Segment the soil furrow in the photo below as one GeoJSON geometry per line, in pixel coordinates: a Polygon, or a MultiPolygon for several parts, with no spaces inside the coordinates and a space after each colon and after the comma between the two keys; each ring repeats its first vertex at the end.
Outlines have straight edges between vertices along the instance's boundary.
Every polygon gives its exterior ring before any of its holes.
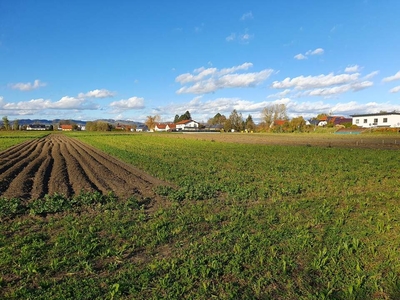
{"type": "Polygon", "coordinates": [[[0,158],[0,175],[15,164],[28,157],[40,146],[39,142],[40,143],[45,142],[41,138],[40,142],[37,140],[33,142],[24,143],[23,142],[24,146],[17,149],[13,148],[9,148],[6,153],[3,150],[4,156],[5,157],[0,158]],[[7,157],[7,153],[9,154],[7,157]]]}
{"type": "MultiPolygon", "coordinates": [[[[32,147],[33,151],[27,150],[21,155],[21,159],[16,159],[14,163],[6,169],[0,173],[0,195],[2,195],[8,188],[11,183],[15,180],[18,182],[17,176],[33,161],[40,155],[42,144],[45,142],[42,140],[38,140],[32,147]]],[[[20,182],[21,187],[25,183],[20,182]]]]}
{"type": "Polygon", "coordinates": [[[83,144],[75,143],[75,141],[71,141],[71,144],[91,168],[95,170],[96,174],[99,174],[100,179],[107,178],[107,181],[101,180],[104,184],[110,187],[110,190],[116,191],[120,188],[125,186],[126,184],[124,177],[131,175],[127,173],[123,174],[124,169],[118,168],[118,172],[115,172],[115,165],[106,160],[99,160],[97,155],[87,147],[83,144]]]}
{"type": "Polygon", "coordinates": [[[0,196],[15,197],[26,199],[35,199],[42,198],[47,194],[52,195],[56,193],[70,197],[83,191],[99,191],[105,194],[111,191],[120,198],[125,198],[135,195],[142,197],[149,197],[153,199],[160,199],[153,192],[154,186],[168,184],[150,176],[137,169],[77,140],[68,137],[62,134],[51,134],[46,137],[23,143],[1,152],[0,167],[0,196]]]}
{"type": "Polygon", "coordinates": [[[74,191],[90,192],[91,191],[102,191],[96,185],[89,177],[91,173],[88,173],[84,170],[82,165],[77,158],[78,154],[74,148],[72,147],[70,143],[63,143],[61,146],[61,150],[66,160],[68,171],[68,173],[70,176],[69,180],[74,191]]]}
{"type": "MultiPolygon", "coordinates": [[[[135,170],[137,172],[132,172],[133,166],[128,165],[125,163],[111,156],[104,153],[99,150],[88,145],[84,145],[84,144],[78,141],[74,140],[73,144],[79,147],[83,147],[90,150],[91,155],[95,158],[102,164],[107,165],[109,170],[111,173],[114,169],[118,169],[118,173],[114,173],[114,177],[115,176],[122,179],[127,186],[133,185],[139,181],[150,186],[155,183],[153,178],[147,174],[142,173],[135,170]],[[109,167],[111,163],[113,167],[109,167]]],[[[132,193],[137,193],[137,191],[133,190],[132,193]]],[[[160,184],[166,184],[162,183],[160,180],[160,184]]]]}
{"type": "Polygon", "coordinates": [[[67,172],[65,160],[60,151],[60,144],[56,142],[52,148],[51,154],[54,160],[53,166],[48,187],[49,194],[56,194],[54,193],[62,194],[68,197],[72,195],[73,193],[68,180],[69,177],[67,172]]]}

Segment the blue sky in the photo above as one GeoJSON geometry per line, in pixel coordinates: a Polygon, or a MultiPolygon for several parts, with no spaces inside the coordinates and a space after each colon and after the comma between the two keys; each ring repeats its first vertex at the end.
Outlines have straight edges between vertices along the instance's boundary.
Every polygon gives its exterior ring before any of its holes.
{"type": "Polygon", "coordinates": [[[269,104],[283,103],[287,105],[289,116],[313,117],[320,113],[343,115],[400,110],[400,0],[278,1],[180,1],[92,1],[14,0],[0,2],[0,115],[11,119],[34,118],[91,120],[106,118],[144,121],[146,116],[158,114],[163,121],[169,121],[188,110],[196,121],[205,121],[219,112],[228,116],[234,108],[246,117],[250,114],[258,122],[263,108],[269,104]]]}

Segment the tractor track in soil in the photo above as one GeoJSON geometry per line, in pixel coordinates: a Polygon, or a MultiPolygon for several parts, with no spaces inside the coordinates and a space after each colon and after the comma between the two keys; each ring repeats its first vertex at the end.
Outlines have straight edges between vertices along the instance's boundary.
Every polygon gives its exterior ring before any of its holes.
{"type": "Polygon", "coordinates": [[[149,198],[155,200],[159,198],[152,190],[156,186],[169,184],[150,176],[144,172],[78,140],[66,136],[62,134],[51,134],[45,137],[28,141],[11,147],[4,151],[0,152],[0,197],[11,198],[20,198],[28,201],[44,197],[47,194],[51,195],[56,193],[71,197],[82,192],[93,192],[97,191],[106,194],[112,191],[118,198],[125,199],[134,195],[142,199],[149,198]]]}

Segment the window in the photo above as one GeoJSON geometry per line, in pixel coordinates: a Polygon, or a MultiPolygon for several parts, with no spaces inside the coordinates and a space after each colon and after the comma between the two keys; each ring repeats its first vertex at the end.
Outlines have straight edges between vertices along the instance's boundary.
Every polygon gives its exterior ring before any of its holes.
{"type": "Polygon", "coordinates": [[[377,117],[376,119],[375,117],[374,120],[373,125],[377,125],[378,121],[377,117]]]}
{"type": "Polygon", "coordinates": [[[364,118],[363,123],[367,123],[367,119],[365,119],[364,118]]]}
{"type": "Polygon", "coordinates": [[[383,118],[383,123],[387,123],[388,122],[388,118],[383,118]]]}
{"type": "Polygon", "coordinates": [[[354,123],[359,124],[359,119],[356,119],[356,122],[354,123]]]}

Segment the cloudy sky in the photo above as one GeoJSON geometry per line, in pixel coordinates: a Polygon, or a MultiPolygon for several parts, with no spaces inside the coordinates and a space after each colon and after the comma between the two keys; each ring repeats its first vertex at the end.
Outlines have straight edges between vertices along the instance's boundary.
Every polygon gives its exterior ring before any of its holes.
{"type": "Polygon", "coordinates": [[[181,1],[148,0],[144,1],[94,1],[15,0],[0,2],[0,116],[7,116],[10,120],[26,118],[62,118],[88,120],[107,118],[144,121],[147,115],[160,114],[162,121],[169,121],[188,110],[196,121],[204,121],[218,113],[229,115],[233,109],[259,120],[262,109],[269,104],[286,103],[290,116],[313,117],[320,113],[344,115],[400,110],[400,4],[399,0],[341,0],[335,1],[299,0],[265,1],[256,0],[236,1],[181,1]]]}

